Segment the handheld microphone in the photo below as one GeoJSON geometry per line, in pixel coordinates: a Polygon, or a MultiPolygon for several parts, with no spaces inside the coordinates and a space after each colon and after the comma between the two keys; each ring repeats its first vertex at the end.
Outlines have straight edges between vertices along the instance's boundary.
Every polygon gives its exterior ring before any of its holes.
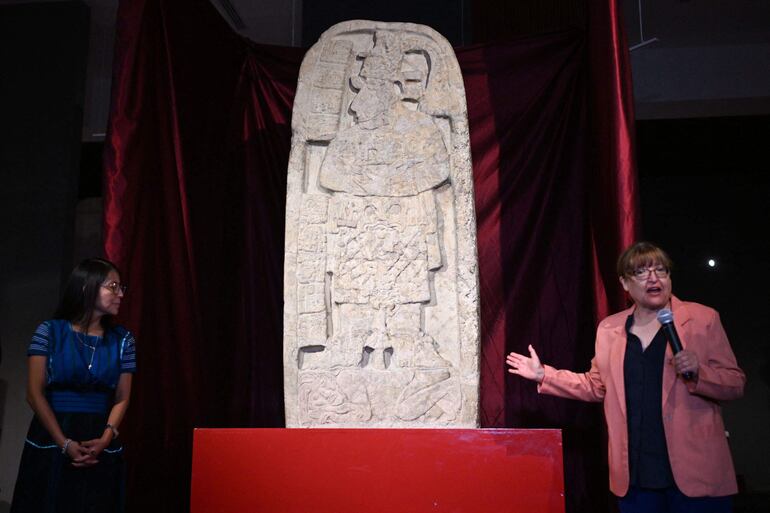
{"type": "MultiPolygon", "coordinates": [[[[673,354],[675,355],[683,350],[682,344],[674,325],[674,321],[673,314],[670,309],[660,309],[657,314],[657,319],[662,326],[665,336],[671,347],[673,354]]],[[[686,380],[692,380],[694,376],[692,372],[689,371],[682,374],[683,378],[686,380]]]]}

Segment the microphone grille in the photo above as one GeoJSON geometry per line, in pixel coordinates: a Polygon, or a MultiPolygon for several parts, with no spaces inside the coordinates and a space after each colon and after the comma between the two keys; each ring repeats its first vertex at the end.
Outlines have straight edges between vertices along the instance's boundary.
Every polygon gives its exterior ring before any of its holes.
{"type": "Polygon", "coordinates": [[[658,311],[657,316],[657,320],[662,324],[672,323],[674,319],[673,318],[673,312],[669,309],[665,308],[658,311]]]}

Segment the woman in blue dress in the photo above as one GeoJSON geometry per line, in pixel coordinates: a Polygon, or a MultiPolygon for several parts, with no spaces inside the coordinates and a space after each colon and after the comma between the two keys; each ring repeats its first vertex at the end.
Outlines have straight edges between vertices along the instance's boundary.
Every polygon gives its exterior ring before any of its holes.
{"type": "Polygon", "coordinates": [[[25,443],[11,509],[12,513],[59,512],[117,512],[123,509],[123,449],[118,430],[128,407],[133,373],[136,369],[134,338],[125,328],[112,324],[126,290],[115,265],[104,259],[94,258],[83,261],[73,270],[53,319],[43,322],[37,329],[28,348],[28,372],[27,399],[34,413],[25,443]]]}

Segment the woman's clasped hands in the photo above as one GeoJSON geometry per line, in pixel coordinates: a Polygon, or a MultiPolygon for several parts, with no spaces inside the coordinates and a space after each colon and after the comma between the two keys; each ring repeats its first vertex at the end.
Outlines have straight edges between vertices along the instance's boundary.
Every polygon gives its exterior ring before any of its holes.
{"type": "Polygon", "coordinates": [[[99,438],[86,441],[78,442],[73,440],[67,445],[66,453],[71,460],[72,466],[80,468],[93,466],[99,462],[98,457],[101,452],[109,445],[108,441],[99,438]]]}

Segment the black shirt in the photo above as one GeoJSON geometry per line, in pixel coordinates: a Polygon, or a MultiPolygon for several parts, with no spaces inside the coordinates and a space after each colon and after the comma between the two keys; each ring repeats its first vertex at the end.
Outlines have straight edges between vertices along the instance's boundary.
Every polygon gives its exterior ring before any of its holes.
{"type": "Polygon", "coordinates": [[[629,315],[626,325],[627,342],[624,361],[624,381],[627,411],[629,451],[630,485],[642,488],[665,488],[674,484],[667,449],[662,418],[662,382],[666,343],[665,335],[662,329],[657,332],[649,346],[643,351],[640,339],[630,331],[634,321],[633,315],[629,315]]]}

